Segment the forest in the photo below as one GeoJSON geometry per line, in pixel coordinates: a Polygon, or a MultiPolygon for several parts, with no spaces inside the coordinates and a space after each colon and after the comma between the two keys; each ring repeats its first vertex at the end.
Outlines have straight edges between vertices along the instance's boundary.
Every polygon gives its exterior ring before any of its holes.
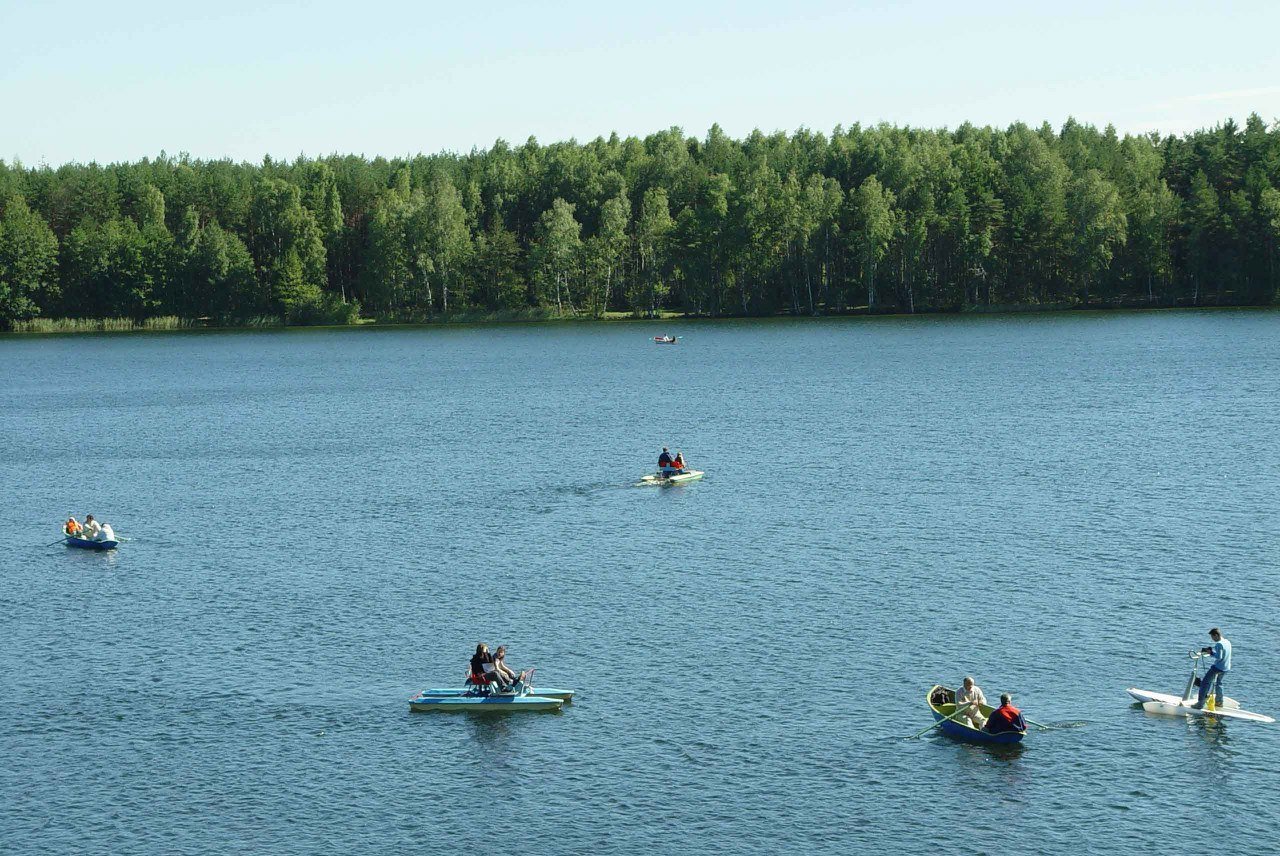
{"type": "Polygon", "coordinates": [[[700,140],[674,128],[647,136],[513,146],[499,139],[487,150],[393,158],[346,155],[243,163],[165,155],[133,163],[36,166],[0,161],[0,328],[19,328],[31,318],[197,319],[202,323],[341,323],[499,317],[649,315],[670,310],[695,316],[925,312],[1020,307],[1256,305],[1276,303],[1280,290],[1275,261],[1280,222],[1280,127],[1253,114],[1242,128],[1233,121],[1183,136],[1125,135],[1069,120],[1057,131],[1047,124],[929,130],[885,125],[729,137],[716,125],[700,140]]]}

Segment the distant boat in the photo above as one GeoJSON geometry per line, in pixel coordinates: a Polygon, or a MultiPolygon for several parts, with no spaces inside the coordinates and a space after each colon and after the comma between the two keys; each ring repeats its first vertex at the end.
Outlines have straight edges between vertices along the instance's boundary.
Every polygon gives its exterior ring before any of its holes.
{"type": "Polygon", "coordinates": [[[114,549],[118,546],[118,541],[114,539],[110,539],[96,540],[67,535],[65,539],[67,546],[85,549],[97,550],[102,551],[114,549]]]}
{"type": "MultiPolygon", "coordinates": [[[[926,700],[936,721],[940,723],[938,727],[943,733],[955,739],[972,742],[998,744],[1012,744],[1021,743],[1026,732],[1012,731],[991,733],[972,725],[966,716],[951,719],[956,714],[955,691],[940,685],[935,685],[929,691],[926,700]]],[[[976,705],[984,716],[990,718],[993,708],[986,705],[976,705]]]]}
{"type": "Polygon", "coordinates": [[[660,344],[676,344],[681,337],[673,336],[656,336],[652,338],[654,342],[660,344]]]}
{"type": "Polygon", "coordinates": [[[665,475],[660,472],[643,476],[640,481],[640,485],[657,485],[662,486],[677,485],[699,480],[704,476],[704,471],[687,470],[670,475],[665,475]]]}

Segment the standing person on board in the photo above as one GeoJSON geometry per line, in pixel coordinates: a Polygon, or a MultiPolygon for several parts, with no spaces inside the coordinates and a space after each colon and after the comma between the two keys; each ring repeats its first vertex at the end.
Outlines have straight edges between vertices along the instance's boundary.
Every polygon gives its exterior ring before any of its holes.
{"type": "Polygon", "coordinates": [[[986,729],[989,733],[996,734],[1006,732],[1025,732],[1028,728],[1020,710],[1013,706],[1010,694],[1006,693],[1000,696],[1001,706],[993,711],[987,722],[986,729]]]}
{"type": "Polygon", "coordinates": [[[1231,670],[1232,645],[1221,633],[1217,627],[1210,629],[1209,634],[1214,643],[1211,647],[1202,648],[1201,653],[1214,656],[1214,661],[1201,680],[1198,701],[1192,706],[1196,709],[1204,709],[1210,692],[1214,692],[1215,708],[1223,705],[1224,696],[1222,686],[1223,677],[1231,670]]]}
{"type": "Polygon", "coordinates": [[[987,701],[983,692],[975,683],[973,677],[967,676],[963,679],[962,687],[956,693],[956,704],[957,708],[967,703],[973,704],[964,714],[976,728],[980,729],[984,726],[986,719],[978,705],[986,705],[987,701]]]}

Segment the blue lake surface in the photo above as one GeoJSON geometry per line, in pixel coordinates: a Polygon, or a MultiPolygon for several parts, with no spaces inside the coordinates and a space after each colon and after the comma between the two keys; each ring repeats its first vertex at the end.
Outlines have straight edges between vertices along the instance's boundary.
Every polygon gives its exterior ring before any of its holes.
{"type": "Polygon", "coordinates": [[[1179,693],[1209,626],[1221,626],[1236,648],[1226,690],[1253,711],[1280,714],[1280,312],[1204,311],[648,324],[640,323],[0,338],[0,768],[0,850],[16,853],[404,852],[507,848],[570,853],[902,851],[944,846],[979,852],[1110,852],[1141,847],[1272,853],[1279,833],[1280,725],[1156,718],[1130,706],[1126,686],[1179,693]],[[513,663],[580,694],[562,713],[485,716],[410,713],[407,699],[424,686],[457,685],[476,641],[508,644],[513,663]],[[1087,721],[1084,727],[1030,734],[1019,751],[966,746],[938,736],[902,740],[930,723],[925,690],[970,674],[1041,722],[1087,721]],[[127,541],[112,555],[45,547],[69,513],[108,520],[127,541]],[[708,476],[678,489],[634,487],[666,443],[708,476]],[[678,346],[654,346],[651,335],[681,334],[678,346]]]}

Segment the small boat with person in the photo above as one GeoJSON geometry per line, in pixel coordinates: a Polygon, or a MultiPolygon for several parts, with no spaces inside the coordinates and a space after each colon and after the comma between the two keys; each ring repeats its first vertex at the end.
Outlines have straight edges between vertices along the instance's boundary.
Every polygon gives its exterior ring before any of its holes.
{"type": "Polygon", "coordinates": [[[665,486],[681,484],[698,480],[703,477],[704,471],[689,470],[679,450],[673,457],[667,447],[663,447],[658,459],[658,472],[642,477],[639,484],[644,485],[658,485],[665,486]]]}
{"type": "Polygon", "coordinates": [[[1021,743],[1025,737],[1026,731],[1004,731],[993,733],[974,725],[966,714],[970,707],[976,706],[983,718],[989,720],[996,709],[988,705],[977,703],[956,705],[956,690],[940,685],[933,685],[927,694],[926,701],[935,720],[935,728],[953,739],[977,743],[1005,745],[1021,743]]]}
{"type": "Polygon", "coordinates": [[[101,551],[115,549],[119,543],[110,524],[97,522],[93,515],[87,515],[84,524],[79,523],[74,516],[69,517],[63,527],[63,537],[67,546],[83,549],[97,550],[101,551]]]}
{"type": "Polygon", "coordinates": [[[496,681],[487,681],[473,673],[469,673],[465,686],[456,688],[427,688],[410,700],[410,709],[416,711],[535,711],[558,710],[565,703],[571,702],[576,691],[569,689],[535,689],[532,682],[533,669],[521,674],[518,680],[504,691],[496,681]]]}
{"type": "Polygon", "coordinates": [[[1188,654],[1192,662],[1191,673],[1182,695],[1178,696],[1132,687],[1125,690],[1146,712],[1159,715],[1242,720],[1264,723],[1275,723],[1275,719],[1266,715],[1243,710],[1235,699],[1223,696],[1221,704],[1217,704],[1215,694],[1209,694],[1205,700],[1205,706],[1201,708],[1195,705],[1199,694],[1196,689],[1201,682],[1200,669],[1203,659],[1211,656],[1201,651],[1193,651],[1188,654]]]}
{"type": "Polygon", "coordinates": [[[653,337],[653,341],[658,344],[676,344],[681,337],[666,335],[658,336],[653,337]]]}

